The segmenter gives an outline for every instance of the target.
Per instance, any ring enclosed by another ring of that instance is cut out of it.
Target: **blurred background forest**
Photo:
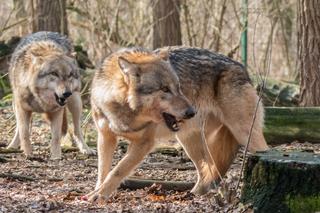
[[[84,50],[79,57],[85,58],[84,68],[96,68],[104,57],[122,47],[139,46],[151,49],[168,45],[184,45],[205,48],[227,55],[241,62],[241,33],[245,30],[243,19],[243,1],[231,0],[182,0],[178,1],[166,0],[159,1],[155,0],[141,0],[137,1],[121,0],[114,1],[105,0],[0,0],[0,45],[9,47],[0,49],[0,72],[2,76],[7,73],[9,53],[14,47],[16,36],[20,37],[33,32],[41,30],[58,31],[69,36],[79,50]],[[295,84],[299,84],[299,75],[297,63],[298,50],[297,45],[297,19],[298,1],[290,0],[262,0],[260,1],[249,1],[247,5],[248,12],[247,67],[257,84],[262,81],[256,80],[257,73],[264,75],[268,72],[268,78],[272,79],[267,86],[268,87],[266,105],[297,105],[299,89]],[[10,91],[2,81],[2,97]]]

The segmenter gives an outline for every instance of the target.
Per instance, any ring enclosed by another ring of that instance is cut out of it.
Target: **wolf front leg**
[[[12,143],[9,146],[13,143],[18,143],[19,141],[17,137],[19,137],[21,144],[21,148],[26,156],[27,156],[31,155],[32,151],[32,149],[30,139],[30,127],[31,115],[32,113],[33,112],[24,110],[20,104],[16,102],[15,106],[15,110],[17,123],[17,127],[16,134],[14,138]]]
[[[82,104],[81,97],[79,92],[74,92],[74,93],[69,99],[68,104],[68,108],[72,115],[72,117],[74,128],[74,137],[76,144],[79,149],[81,153],[90,155],[94,155],[96,154],[95,150],[92,149],[88,147],[88,146],[84,141],[81,129],[81,120],[82,108]]]
[[[7,147],[7,148],[11,148],[15,149],[19,148],[20,144],[19,132],[18,125],[16,125],[16,127],[15,134],[12,140],[8,146]],[[16,108],[13,103],[13,109],[16,117],[17,117],[17,113]],[[18,122],[18,119],[17,120]],[[31,122],[31,119],[30,120]]]
[[[52,160],[61,159],[61,149],[60,142],[62,135],[62,128],[63,113],[64,109],[60,109],[60,110],[51,113],[47,113],[47,118],[49,119],[50,123],[52,137],[51,142],[50,148],[51,154],[51,158]]]
[[[115,148],[116,150],[117,140],[116,136],[106,125],[105,127],[101,126],[97,128],[98,130],[98,139],[97,143],[98,159],[98,177],[96,185],[96,189],[98,189],[107,176],[111,168],[113,155]],[[104,121],[102,117],[99,121],[100,125]]]
[[[146,129],[142,137],[136,138],[134,139],[130,138],[131,142],[128,148],[126,155],[121,160],[118,164],[107,176],[98,188],[92,192],[88,194],[88,200],[91,202],[97,202],[105,200],[115,191],[120,184],[123,179],[130,174],[133,169],[141,162],[146,155],[150,152],[154,145],[154,139],[155,125],[150,125]]]

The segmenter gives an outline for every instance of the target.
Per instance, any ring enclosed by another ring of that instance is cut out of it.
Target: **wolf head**
[[[37,94],[41,101],[55,105],[63,106],[66,104],[67,100],[72,94],[75,91],[80,91],[80,76],[78,67],[75,60],[70,56],[60,50],[57,50],[53,47],[44,46],[39,46],[36,48],[31,49],[29,53],[30,57],[31,64],[30,68],[33,73],[33,89]]]
[[[159,56],[152,56],[150,60],[138,60],[138,62],[132,59],[119,56],[118,59],[118,64],[128,88],[128,103],[133,110],[139,109],[143,115],[152,121],[158,123],[164,121],[169,129],[173,131],[178,131],[180,122],[184,119],[192,118],[195,114],[195,110],[191,105],[188,99],[183,94],[181,90],[178,77],[168,62]]]

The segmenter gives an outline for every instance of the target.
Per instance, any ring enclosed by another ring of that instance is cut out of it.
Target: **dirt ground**
[[[240,190],[236,191],[234,189],[239,177],[242,160],[242,155],[241,151],[221,184],[205,196],[196,196],[187,191],[179,192],[171,190],[164,190],[158,185],[136,190],[120,189],[108,200],[107,204],[91,204],[79,198],[94,189],[97,173],[97,157],[83,155],[72,149],[65,149],[62,161],[50,161],[48,145],[50,140],[49,128],[38,116],[33,121],[32,137],[34,157],[28,160],[20,153],[0,153],[0,212],[110,212],[252,212],[251,206],[240,203],[239,198]],[[171,148],[169,152],[156,151],[150,154],[134,172],[131,176],[145,179],[174,181],[195,182],[197,175],[192,163],[180,148],[176,150]],[[0,111],[0,147],[1,152],[13,137],[15,120],[12,116],[11,107],[2,107]],[[288,150],[308,150],[312,149],[316,152],[320,152],[320,145],[314,145],[307,143],[299,143],[295,142],[290,145],[281,145],[275,149]],[[88,122],[84,129],[86,141],[93,146],[95,142],[95,133],[92,123]],[[114,166],[125,153],[124,146],[120,146],[115,153]],[[178,145],[168,144],[175,147]]]

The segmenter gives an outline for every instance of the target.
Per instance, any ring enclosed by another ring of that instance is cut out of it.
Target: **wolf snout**
[[[189,107],[186,111],[184,115],[184,119],[189,119],[195,116],[196,112],[194,108],[193,107]]]
[[[63,93],[63,96],[65,99],[71,96],[72,94],[72,92],[68,91],[67,91]]]
[[[55,92],[55,97],[57,102],[60,106],[64,106],[66,103],[67,98],[71,96],[72,94],[72,92],[68,91],[65,92],[61,94],[63,95],[57,95]]]

